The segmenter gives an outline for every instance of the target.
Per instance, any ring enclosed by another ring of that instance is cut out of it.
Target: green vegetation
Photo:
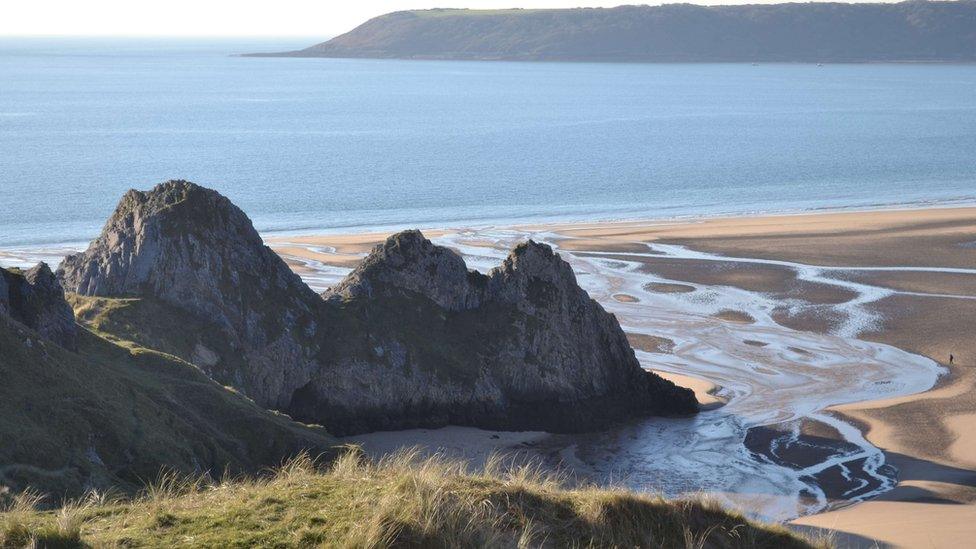
[[[35,332],[0,314],[0,441],[0,548],[163,547],[698,547],[812,547],[828,545],[799,538],[784,527],[758,524],[704,499],[670,500],[620,490],[570,486],[535,466],[506,464],[493,457],[482,471],[471,472],[461,463],[409,451],[371,463],[354,447],[335,458],[334,440],[320,428],[296,423],[286,416],[266,411],[232,390],[218,385],[193,365],[175,355],[191,355],[199,343],[224,351],[219,334],[168,305],[149,299],[114,299],[68,296],[83,329],[76,354],[39,338]],[[429,349],[431,359],[448,360],[457,349]],[[440,317],[417,329],[436,332],[449,319]],[[267,468],[295,454],[299,456],[274,469]],[[357,335],[356,321],[343,333]]]
[[[976,36],[972,32],[976,11],[974,2],[933,2],[863,3],[848,4],[824,2],[729,6],[704,6],[685,4],[654,6],[625,5],[613,8],[466,10],[443,9],[396,12],[373,18],[349,32],[303,50],[263,55],[367,58],[566,61],[713,62],[837,62],[976,61]]]
[[[804,540],[782,527],[756,524],[704,500],[671,501],[619,491],[590,488],[566,489],[557,478],[547,476],[531,465],[503,466],[501,460],[491,459],[482,473],[469,473],[461,463],[408,451],[372,464],[353,447],[326,469],[304,455],[263,476],[213,482],[209,479],[164,475],[137,497],[125,501],[97,495],[54,511],[33,511],[36,501],[20,496],[0,518],[0,546],[20,546],[35,540],[48,547],[116,546],[137,547],[195,546],[200,547],[541,547],[812,547],[828,545]]]
[[[60,497],[76,497],[89,488],[136,490],[165,466],[187,473],[208,471],[212,473],[257,471],[304,450],[327,453],[335,441],[322,428],[298,424],[286,416],[264,410],[245,397],[212,381],[197,368],[171,355],[147,349],[129,341],[114,342],[82,329],[78,339],[78,352],[68,351],[39,337],[36,332],[0,314],[0,489],[15,493],[28,487],[50,496],[47,503],[56,503]]]
[[[74,310],[77,320],[94,333],[121,346],[132,349],[150,349],[163,350],[185,359],[191,356],[196,343],[203,337],[216,343],[219,339],[204,322],[196,322],[186,313],[159,301],[147,298],[111,298],[83,296],[76,294],[67,294],[66,298]]]
[[[122,347],[136,351],[150,349],[173,355],[181,360],[203,366],[198,362],[200,350],[212,357],[216,363],[207,364],[209,376],[221,380],[234,379],[235,373],[243,370],[245,365],[242,356],[228,345],[227,336],[214,328],[213,324],[195,318],[192,314],[153,298],[111,298],[83,296],[76,294],[67,294],[66,298],[73,308],[78,322],[95,334]]]
[[[405,12],[418,17],[434,18],[439,17],[468,17],[491,16],[518,15],[522,15],[530,13],[544,12],[547,10],[539,9],[510,8],[504,9],[471,9],[449,8],[437,8],[433,9],[411,10]]]

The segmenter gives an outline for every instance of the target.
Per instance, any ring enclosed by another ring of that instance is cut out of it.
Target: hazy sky
[[[269,35],[331,36],[347,31],[371,17],[395,10],[436,7],[456,7],[479,8],[609,6],[642,3],[638,0],[595,1],[537,0],[524,1],[514,0],[352,0],[342,1],[320,0],[165,0],[0,0],[0,35],[66,34],[75,35]],[[695,3],[712,4],[757,3],[765,0],[708,0]]]

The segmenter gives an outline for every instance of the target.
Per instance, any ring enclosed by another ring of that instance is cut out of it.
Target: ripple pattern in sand
[[[897,475],[880,450],[870,444],[856,428],[824,410],[831,406],[921,392],[932,387],[945,370],[934,361],[887,345],[857,340],[858,333],[877,326],[881,319],[866,306],[896,291],[830,276],[857,268],[821,267],[778,261],[718,256],[671,245],[648,244],[648,252],[560,251],[561,255],[573,265],[581,285],[619,319],[626,332],[667,338],[674,342],[672,353],[636,352],[644,368],[702,377],[718,385],[726,405],[686,419],[653,419],[604,433],[558,437],[559,457],[564,464],[592,480],[674,495],[702,490],[764,519],[783,520],[824,510],[828,506],[870,498],[893,487]],[[799,331],[776,323],[772,311],[786,307],[794,309],[815,305],[734,287],[697,284],[655,276],[642,268],[646,260],[670,258],[764,264],[793,269],[797,279],[834,286],[849,291],[856,297],[828,307],[841,320],[830,333]],[[528,237],[557,247],[564,235],[513,231],[469,231],[441,236],[437,242],[460,251],[472,267],[485,271],[499,264],[513,244]],[[724,311],[738,311],[753,322],[727,322],[715,318]],[[693,291],[654,292],[655,284],[679,284],[693,287]],[[805,436],[802,428],[815,421],[830,437]]]
[[[881,270],[975,274],[976,270],[904,267],[822,267],[782,261],[721,256],[666,244],[642,244],[648,252],[569,251],[558,247],[568,237],[550,232],[484,229],[447,232],[433,240],[463,253],[469,266],[484,272],[498,265],[517,242],[529,238],[549,243],[575,268],[580,285],[618,317],[626,332],[669,339],[668,353],[636,351],[644,368],[695,376],[715,383],[726,405],[683,420],[654,418],[603,433],[553,437],[547,444],[550,454],[581,476],[600,482],[673,495],[703,491],[764,519],[785,520],[880,494],[894,486],[896,472],[885,463],[884,454],[865,439],[858,429],[826,411],[830,406],[921,392],[932,387],[944,369],[931,360],[889,346],[856,339],[862,331],[877,327],[882,319],[867,305],[896,293],[908,293],[843,279],[845,272]],[[663,258],[762,265],[791,269],[798,280],[835,286],[855,296],[841,303],[826,305],[728,286],[700,284],[649,274],[644,262]],[[344,277],[351,269],[321,260],[335,250],[306,245],[311,256],[286,257],[313,288],[320,291]],[[773,312],[785,309],[793,311],[808,308],[840,318],[829,333],[802,332],[776,323]],[[5,250],[0,263],[26,266],[42,259],[56,264],[65,251]],[[813,422],[831,433],[831,437],[811,437],[802,429]],[[731,310],[749,322],[722,321],[718,317]],[[944,295],[948,299],[969,299],[973,296]]]

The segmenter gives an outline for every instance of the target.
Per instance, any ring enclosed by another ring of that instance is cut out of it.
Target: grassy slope
[[[77,495],[92,487],[113,486],[123,490],[136,489],[155,476],[163,466],[186,472],[256,471],[307,448],[314,452],[328,452],[334,441],[322,428],[301,425],[280,414],[268,412],[242,396],[211,381],[195,367],[172,356],[130,344],[126,348],[82,329],[77,354],[40,339],[36,333],[0,314],[0,453],[0,493],[4,486],[16,491],[28,486],[56,497]]]
[[[78,322],[96,334],[123,347],[155,349],[164,351],[185,359],[191,356],[195,345],[202,340],[219,345],[219,339],[210,335],[202,322],[194,322],[192,318],[165,304],[148,299],[136,298],[105,298],[66,294],[66,298],[74,310]]]
[[[353,449],[324,470],[301,458],[262,478],[212,484],[168,479],[137,499],[126,502],[99,501],[72,506],[57,512],[36,512],[25,506],[0,516],[0,545],[20,543],[32,537],[49,544],[145,547],[197,546],[202,547],[302,546],[389,547],[536,547],[816,547],[779,527],[760,526],[703,501],[667,502],[658,498],[619,491],[562,488],[558,481],[540,474],[531,467],[489,467],[485,473],[469,474],[460,464],[436,458],[421,459],[411,452],[372,465]]]
[[[220,361],[211,367],[209,372],[215,379],[230,380],[245,366],[242,360],[227,343],[225,337],[206,322],[197,319],[189,314],[163,302],[148,298],[108,298],[83,296],[67,293],[66,298],[73,308],[78,322],[101,337],[123,347],[138,349],[152,349],[169,354],[191,363],[194,359],[194,350],[200,345],[220,356]]]
[[[672,501],[620,491],[565,488],[528,467],[469,474],[459,464],[407,455],[373,465],[353,451],[325,470],[314,466],[305,458],[273,474],[218,482],[174,474],[152,483],[141,495],[123,501],[89,497],[55,511],[35,511],[29,498],[0,496],[0,506],[11,507],[0,515],[0,547],[18,547],[34,539],[44,546],[178,546],[242,547],[257,546],[469,546],[804,547],[809,545],[780,527],[760,526],[703,501]],[[148,345],[188,356],[199,341],[216,349],[218,338],[165,305],[147,300],[69,297],[79,319],[89,330],[82,339],[83,359],[46,344],[38,355],[39,343],[13,361],[34,366],[12,393],[30,394],[32,402],[50,402],[43,414],[19,413],[16,406],[1,404],[0,438],[18,441],[22,453],[36,447],[53,457],[43,475],[56,475],[50,482],[65,482],[64,474],[53,473],[58,463],[85,456],[81,449],[91,433],[109,426],[114,439],[98,438],[98,454],[106,461],[119,454],[153,455],[156,461],[142,465],[142,474],[107,478],[131,491],[144,479],[153,479],[161,461],[185,472],[193,470],[186,456],[203,448],[224,460],[245,460],[240,469],[253,469],[271,456],[261,445],[278,439],[281,431],[309,437],[308,429],[256,408],[251,402],[207,380],[198,370],[173,356],[145,349]],[[22,344],[27,331],[0,329],[1,348]],[[6,447],[0,449],[1,462],[9,461]]]

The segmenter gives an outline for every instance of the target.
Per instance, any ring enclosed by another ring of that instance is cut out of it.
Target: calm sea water
[[[0,246],[35,246],[84,240],[94,236],[126,188],[144,189],[169,178],[184,178],[221,190],[245,210],[262,231],[358,230],[376,227],[507,223],[516,220],[657,217],[976,201],[976,66],[928,65],[560,64],[241,58],[229,54],[295,48],[315,41],[20,39],[0,39]]]

